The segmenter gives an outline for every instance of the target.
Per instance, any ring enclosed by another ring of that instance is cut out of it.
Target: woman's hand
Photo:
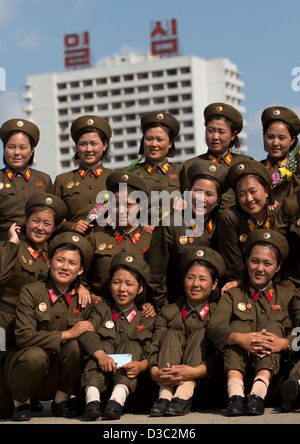
[[[235,281],[227,282],[223,287],[221,290],[221,293],[222,295],[227,291],[232,288],[237,288],[241,286],[242,285],[242,281],[241,280],[237,280]]]
[[[21,232],[21,227],[17,226],[17,225],[15,222],[10,228],[8,232],[8,240],[13,243],[15,244],[19,244],[20,241],[19,238],[18,234]]]
[[[67,342],[65,341],[76,339],[86,332],[93,332],[95,331],[93,325],[88,321],[82,321],[75,324],[71,329],[62,332],[62,342]]]
[[[141,373],[146,371],[148,365],[148,361],[146,360],[144,360],[140,362],[138,361],[132,361],[129,363],[120,367],[126,372],[126,376],[130,379],[134,379],[135,378]]]
[[[80,285],[77,291],[78,297],[78,302],[81,307],[84,308],[88,305],[91,304],[91,295],[89,291],[82,285]],[[73,295],[76,293],[76,289],[71,292],[71,295]]]
[[[154,308],[150,303],[146,303],[141,307],[142,309],[142,316],[147,318],[150,317],[152,318],[156,316],[156,313]]]
[[[93,356],[98,362],[98,364],[102,372],[106,373],[110,373],[112,372],[114,377],[119,369],[120,368],[116,365],[115,361],[102,350],[99,350],[93,354]]]
[[[85,220],[80,220],[72,225],[71,230],[72,232],[76,232],[82,235],[84,235],[89,228],[93,228],[93,225],[88,222],[84,221]]]

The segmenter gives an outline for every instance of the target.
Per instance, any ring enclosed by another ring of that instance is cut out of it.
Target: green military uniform
[[[186,250],[192,246],[206,246],[214,249],[218,249],[216,234],[219,215],[216,208],[207,218],[204,222],[204,227],[200,227],[196,220],[188,221],[182,214],[181,223],[177,223],[178,215],[170,214],[170,223],[166,226],[161,225],[155,228],[153,233],[147,260],[150,266],[152,274],[152,278],[150,283],[149,296],[157,311],[167,302],[167,296],[170,303],[173,302],[182,296],[183,286],[180,276],[179,264],[182,255]],[[226,176],[226,170],[220,165],[205,161],[207,162],[198,163],[191,167],[188,173],[189,184],[203,176],[208,176],[215,180],[223,187]]]
[[[288,338],[293,329],[292,320],[293,313],[291,307],[291,300],[297,295],[297,291],[292,283],[278,284],[270,284],[266,290],[254,293],[255,290],[251,283],[247,283],[240,288],[231,289],[224,294],[220,300],[218,307],[211,320],[208,329],[208,335],[211,340],[219,350],[224,351],[224,363],[225,371],[234,370],[240,370],[244,375],[248,359],[248,353],[241,348],[225,346],[231,332],[249,333],[263,330],[264,329],[281,337]],[[262,359],[253,357],[256,372],[261,369],[268,369],[273,375],[278,372],[281,358],[280,354],[273,354]],[[266,298],[270,294],[272,294],[270,301]],[[259,297],[256,299],[259,292]]]
[[[194,367],[203,364],[207,366],[209,376],[214,376],[218,371],[217,359],[215,355],[215,349],[207,338],[206,330],[212,316],[217,306],[217,302],[209,298],[196,308],[193,308],[189,303],[188,299],[183,297],[175,303],[162,308],[156,319],[153,337],[150,348],[149,367],[156,366],[160,368],[165,368],[167,364],[174,365],[184,364]],[[212,249],[204,247],[199,248],[194,247],[185,251],[180,262],[180,272],[184,279],[184,274],[191,263],[200,260],[212,265],[217,269],[220,279],[225,271],[225,265],[221,256]]]
[[[287,238],[290,247],[288,259],[284,265],[283,272],[284,277],[293,281],[295,285],[299,287],[300,283],[300,261],[299,257],[300,241],[300,191],[296,194],[294,194],[286,198],[281,207],[280,210],[276,216],[274,225],[274,229],[279,232]]]
[[[22,226],[25,218],[24,211],[25,204],[29,197],[34,193],[44,192],[49,193],[53,193],[53,186],[52,181],[49,175],[26,166],[22,171],[17,171],[8,165],[0,171],[0,240],[8,240],[7,232],[13,223],[17,223],[17,225]],[[39,130],[33,123],[23,119],[12,119],[3,124],[0,130],[0,137],[3,142],[9,135],[12,131],[21,131],[30,136],[33,140],[35,146],[38,144],[40,135]]]
[[[18,349],[8,352],[5,361],[5,377],[7,385],[13,399],[24,404],[28,398],[43,400],[52,400],[57,390],[72,394],[83,367],[83,356],[77,340],[61,342],[62,332],[71,328],[80,321],[84,320],[88,316],[91,306],[83,308],[79,305],[77,294],[71,296],[71,291],[62,293],[56,286],[51,277],[45,281],[37,282],[23,287],[18,301],[15,333]],[[85,267],[90,263],[92,256],[92,250],[88,241],[81,236],[73,233],[64,233],[55,238],[50,245],[49,252],[50,257],[57,246],[64,244],[71,244],[75,246],[82,252]]]
[[[132,361],[140,361],[148,359],[148,354],[149,346],[151,341],[155,318],[143,318],[141,309],[134,304],[126,310],[123,311],[113,303],[105,303],[95,304],[88,320],[91,322],[95,329],[95,333],[87,332],[78,339],[84,350],[86,356],[90,356],[98,350],[102,350],[107,354],[132,354]],[[97,387],[101,393],[108,388],[111,375],[102,373],[98,368],[94,359],[90,359],[88,362],[82,377],[82,386],[86,387],[90,385]],[[111,265],[111,269],[119,265],[128,266],[139,273],[143,277],[145,284],[149,284],[150,274],[150,270],[147,264],[140,258],[136,256],[128,256],[125,252],[115,256]],[[136,389],[138,380],[136,379],[129,379],[124,372],[120,369],[114,379],[114,385],[121,384],[126,385],[131,393]]]
[[[205,153],[194,158],[187,160],[183,164],[181,179],[181,189],[183,193],[189,186],[187,175],[188,169],[196,162],[206,160],[218,163],[228,170],[233,165],[236,163],[251,159],[250,157],[245,155],[233,153],[229,148],[224,154],[220,155],[215,154],[209,150]],[[213,103],[205,108],[204,113],[205,124],[207,125],[210,120],[216,117],[223,117],[227,119],[232,123],[239,135],[243,128],[243,119],[241,114],[233,107],[227,104],[221,103]],[[223,196],[221,207],[223,209],[234,204],[235,200],[233,190],[229,188]]]
[[[65,202],[68,211],[66,219],[59,231],[70,231],[73,224],[81,220],[86,220],[89,214],[97,204],[96,199],[98,194],[106,189],[106,180],[112,170],[105,168],[101,162],[90,168],[80,163],[79,168],[67,173],[57,176],[54,185],[54,193]],[[104,134],[108,142],[109,142],[112,135],[112,131],[110,126],[106,120],[98,116],[82,116],[74,121],[71,128],[71,135],[75,143],[78,133],[92,129],[101,130]]]
[[[132,232],[127,233],[119,227],[113,228],[109,228],[103,232],[99,232],[95,233],[88,238],[93,246],[94,254],[93,262],[91,268],[89,282],[92,292],[97,295],[107,298],[109,293],[108,287],[109,273],[112,258],[119,253],[126,253],[129,255],[137,255],[145,259],[147,258],[149,251],[151,239],[151,235],[143,231],[143,227],[139,225]]]
[[[7,349],[15,344],[14,335],[14,328],[15,310],[19,296],[22,287],[29,284],[46,278],[49,270],[47,262],[48,258],[48,244],[45,242],[42,248],[38,248],[26,235],[24,240],[20,240],[18,244],[8,241],[0,243],[0,326],[6,330],[6,343]],[[54,195],[46,193],[36,193],[30,197],[26,203],[25,210],[26,215],[30,209],[41,206],[52,209],[55,213],[56,223],[60,224],[66,214],[66,208],[63,202]]]
[[[294,132],[296,137],[300,132],[300,121],[297,115],[291,110],[287,108],[279,106],[274,106],[264,110],[261,117],[263,128],[265,128],[269,125],[276,122],[281,123],[285,123],[289,125]],[[284,202],[286,197],[294,192],[300,177],[299,172],[299,163],[297,169],[293,175],[293,179],[282,183],[274,188],[273,193],[275,198],[279,203]],[[272,175],[285,165],[286,161],[288,160],[289,154],[285,157],[280,159],[273,159],[269,156],[265,159],[261,161],[270,171]]]
[[[233,206],[220,213],[217,230],[218,244],[219,250],[225,261],[226,265],[226,280],[231,281],[240,280],[244,281],[247,277],[245,266],[245,244],[250,233],[258,229],[272,229],[275,225],[275,217],[279,210],[278,208],[271,212],[266,205],[266,213],[265,220],[260,224],[249,215],[237,206]],[[253,174],[262,178],[269,188],[271,186],[272,178],[268,169],[259,162],[253,160],[249,160],[244,162],[233,165],[230,169],[227,176],[227,181],[230,187],[235,190],[237,180],[241,177],[247,174]]]
[[[127,170],[138,175],[145,183],[148,189],[149,195],[151,198],[149,204],[149,210],[151,206],[157,209],[161,209],[160,204],[157,199],[151,196],[151,192],[161,192],[165,191],[171,194],[172,193],[178,191],[180,194],[180,187],[181,165],[172,163],[167,158],[161,161],[159,165],[153,163],[146,157],[144,161],[137,164],[133,170],[130,165]],[[169,151],[169,158],[175,150],[175,144],[174,142],[180,131],[180,127],[179,123],[175,117],[169,113],[150,112],[143,116],[141,120],[141,126],[144,136],[147,129],[157,126],[166,127],[168,131],[171,131],[173,141],[173,145]],[[142,156],[144,152],[143,143],[142,141],[140,152]],[[160,218],[162,215],[160,211]]]
[[[132,228],[129,233],[117,225],[116,227],[108,227],[105,231],[95,233],[88,237],[93,247],[94,253],[93,263],[91,269],[89,282],[94,293],[105,298],[110,294],[107,286],[109,278],[109,272],[112,258],[119,253],[126,253],[131,256],[138,256],[145,259],[148,254],[152,235],[144,231],[141,225]],[[146,199],[148,193],[147,189],[143,181],[138,177],[131,173],[113,172],[108,178],[106,182],[106,187],[109,192],[118,192],[120,183],[128,185],[128,193],[135,190],[143,192]]]
[[[275,284],[271,281],[267,287],[262,290],[257,288],[251,281],[246,283],[240,288],[229,289],[222,297],[208,327],[208,336],[218,349],[224,352],[224,363],[225,371],[237,370],[244,374],[249,360],[249,354],[241,347],[227,346],[227,340],[232,332],[248,333],[259,332],[264,329],[282,338],[288,338],[291,342],[294,337],[292,333],[293,325],[293,300],[299,296],[295,287],[291,282],[285,281],[279,284]],[[257,230],[248,237],[246,244],[247,254],[256,243],[264,242],[275,246],[280,253],[283,261],[287,260],[288,252],[288,243],[282,235],[270,230]],[[263,358],[251,357],[256,374],[259,370],[266,369],[274,376],[279,370],[281,358],[280,353],[275,353]]]
[[[68,209],[66,220],[62,225],[62,229],[65,231],[69,231],[74,223],[80,220],[86,220],[90,212],[95,206],[97,204],[96,199],[99,193],[106,190],[106,179],[112,171],[111,171],[100,164],[90,169],[82,165],[77,169],[67,173],[57,176],[54,185],[54,194],[61,198],[65,203]]]

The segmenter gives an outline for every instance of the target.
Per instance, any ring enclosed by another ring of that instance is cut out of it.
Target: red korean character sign
[[[163,23],[160,21],[152,23],[151,40],[151,52],[153,56],[160,55],[164,56],[169,55],[178,55],[178,39],[177,20],[174,19]]]
[[[88,32],[84,32],[83,34],[72,34],[66,35],[64,39],[65,51],[64,56],[65,54],[65,68],[90,67],[90,37]]]

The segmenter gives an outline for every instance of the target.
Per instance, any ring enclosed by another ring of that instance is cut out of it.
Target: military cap
[[[291,126],[295,132],[297,136],[300,132],[300,122],[299,118],[296,113],[289,109],[285,107],[279,106],[274,106],[268,108],[264,110],[261,117],[263,128],[265,128],[267,124],[271,121],[281,121]]]
[[[259,229],[250,233],[248,237],[245,245],[246,249],[246,253],[248,254],[252,246],[260,242],[264,242],[274,245],[279,251],[283,262],[287,259],[289,252],[289,246],[287,241],[284,236],[279,233],[272,230]]]
[[[35,148],[37,146],[40,139],[40,133],[39,129],[36,125],[29,121],[24,119],[13,119],[9,120],[3,124],[0,130],[0,137],[3,143],[8,134],[14,131],[20,131],[28,135],[33,139],[34,144]]]
[[[158,124],[163,125],[167,127],[172,131],[174,138],[175,139],[178,135],[180,131],[180,125],[177,119],[171,114],[166,112],[161,112],[155,111],[147,114],[142,117],[141,121],[141,125],[143,133],[145,133],[145,130],[152,124]]]
[[[65,203],[61,199],[56,196],[52,194],[46,193],[35,193],[28,199],[25,205],[25,214],[27,214],[30,209],[34,207],[40,206],[42,205],[48,207],[53,210],[56,214],[56,225],[62,223],[67,216],[67,209]]]
[[[149,193],[146,185],[144,181],[137,175],[136,174],[120,172],[116,171],[116,172],[111,173],[106,180],[106,187],[108,191],[112,191],[112,192],[118,188],[120,183],[128,184],[126,185],[137,190],[145,192],[148,196]]]
[[[234,127],[239,134],[243,128],[243,118],[241,114],[237,109],[230,105],[225,103],[217,102],[218,103],[213,103],[207,106],[204,111],[205,125],[207,125],[210,119],[216,116],[225,117],[233,123]]]
[[[217,180],[221,185],[224,190],[227,174],[227,170],[221,165],[217,163],[211,161],[205,160],[201,160],[196,162],[188,169],[187,173],[187,177],[190,185],[198,176],[206,175],[204,176],[209,176],[213,179]]]
[[[112,130],[108,122],[104,119],[98,116],[90,115],[86,115],[80,117],[74,121],[71,127],[71,136],[75,143],[76,141],[76,137],[80,130],[87,128],[85,129],[91,128],[101,130],[105,135],[109,142],[112,136]]]
[[[254,175],[258,176],[264,180],[269,188],[271,188],[272,182],[272,176],[270,172],[267,167],[260,162],[255,160],[249,159],[251,160],[245,160],[236,163],[231,166],[228,171],[227,178],[227,183],[230,188],[235,189],[237,180],[241,177],[245,175]]]
[[[149,266],[140,256],[134,255],[130,255],[127,253],[120,253],[113,256],[110,267],[110,275],[114,267],[121,266],[130,267],[136,271],[142,276],[147,286],[150,282],[151,276],[151,270]]]
[[[85,269],[89,269],[93,256],[93,249],[91,243],[84,237],[79,234],[72,232],[64,232],[59,234],[50,242],[49,249],[49,257],[52,257],[54,251],[57,247],[68,244],[74,245],[76,247],[80,250],[83,256]]]
[[[220,278],[225,275],[226,268],[225,263],[223,257],[219,253],[212,249],[208,247],[202,246],[204,247],[190,247],[186,249],[185,253],[181,256],[180,266],[182,274],[186,271],[188,266],[193,262],[197,260],[204,261],[214,266],[217,270]]]

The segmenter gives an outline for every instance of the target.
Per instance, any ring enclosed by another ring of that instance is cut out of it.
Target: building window
[[[74,81],[76,82],[71,82],[70,84],[71,88],[76,88],[80,87],[80,82],[78,81]]]

